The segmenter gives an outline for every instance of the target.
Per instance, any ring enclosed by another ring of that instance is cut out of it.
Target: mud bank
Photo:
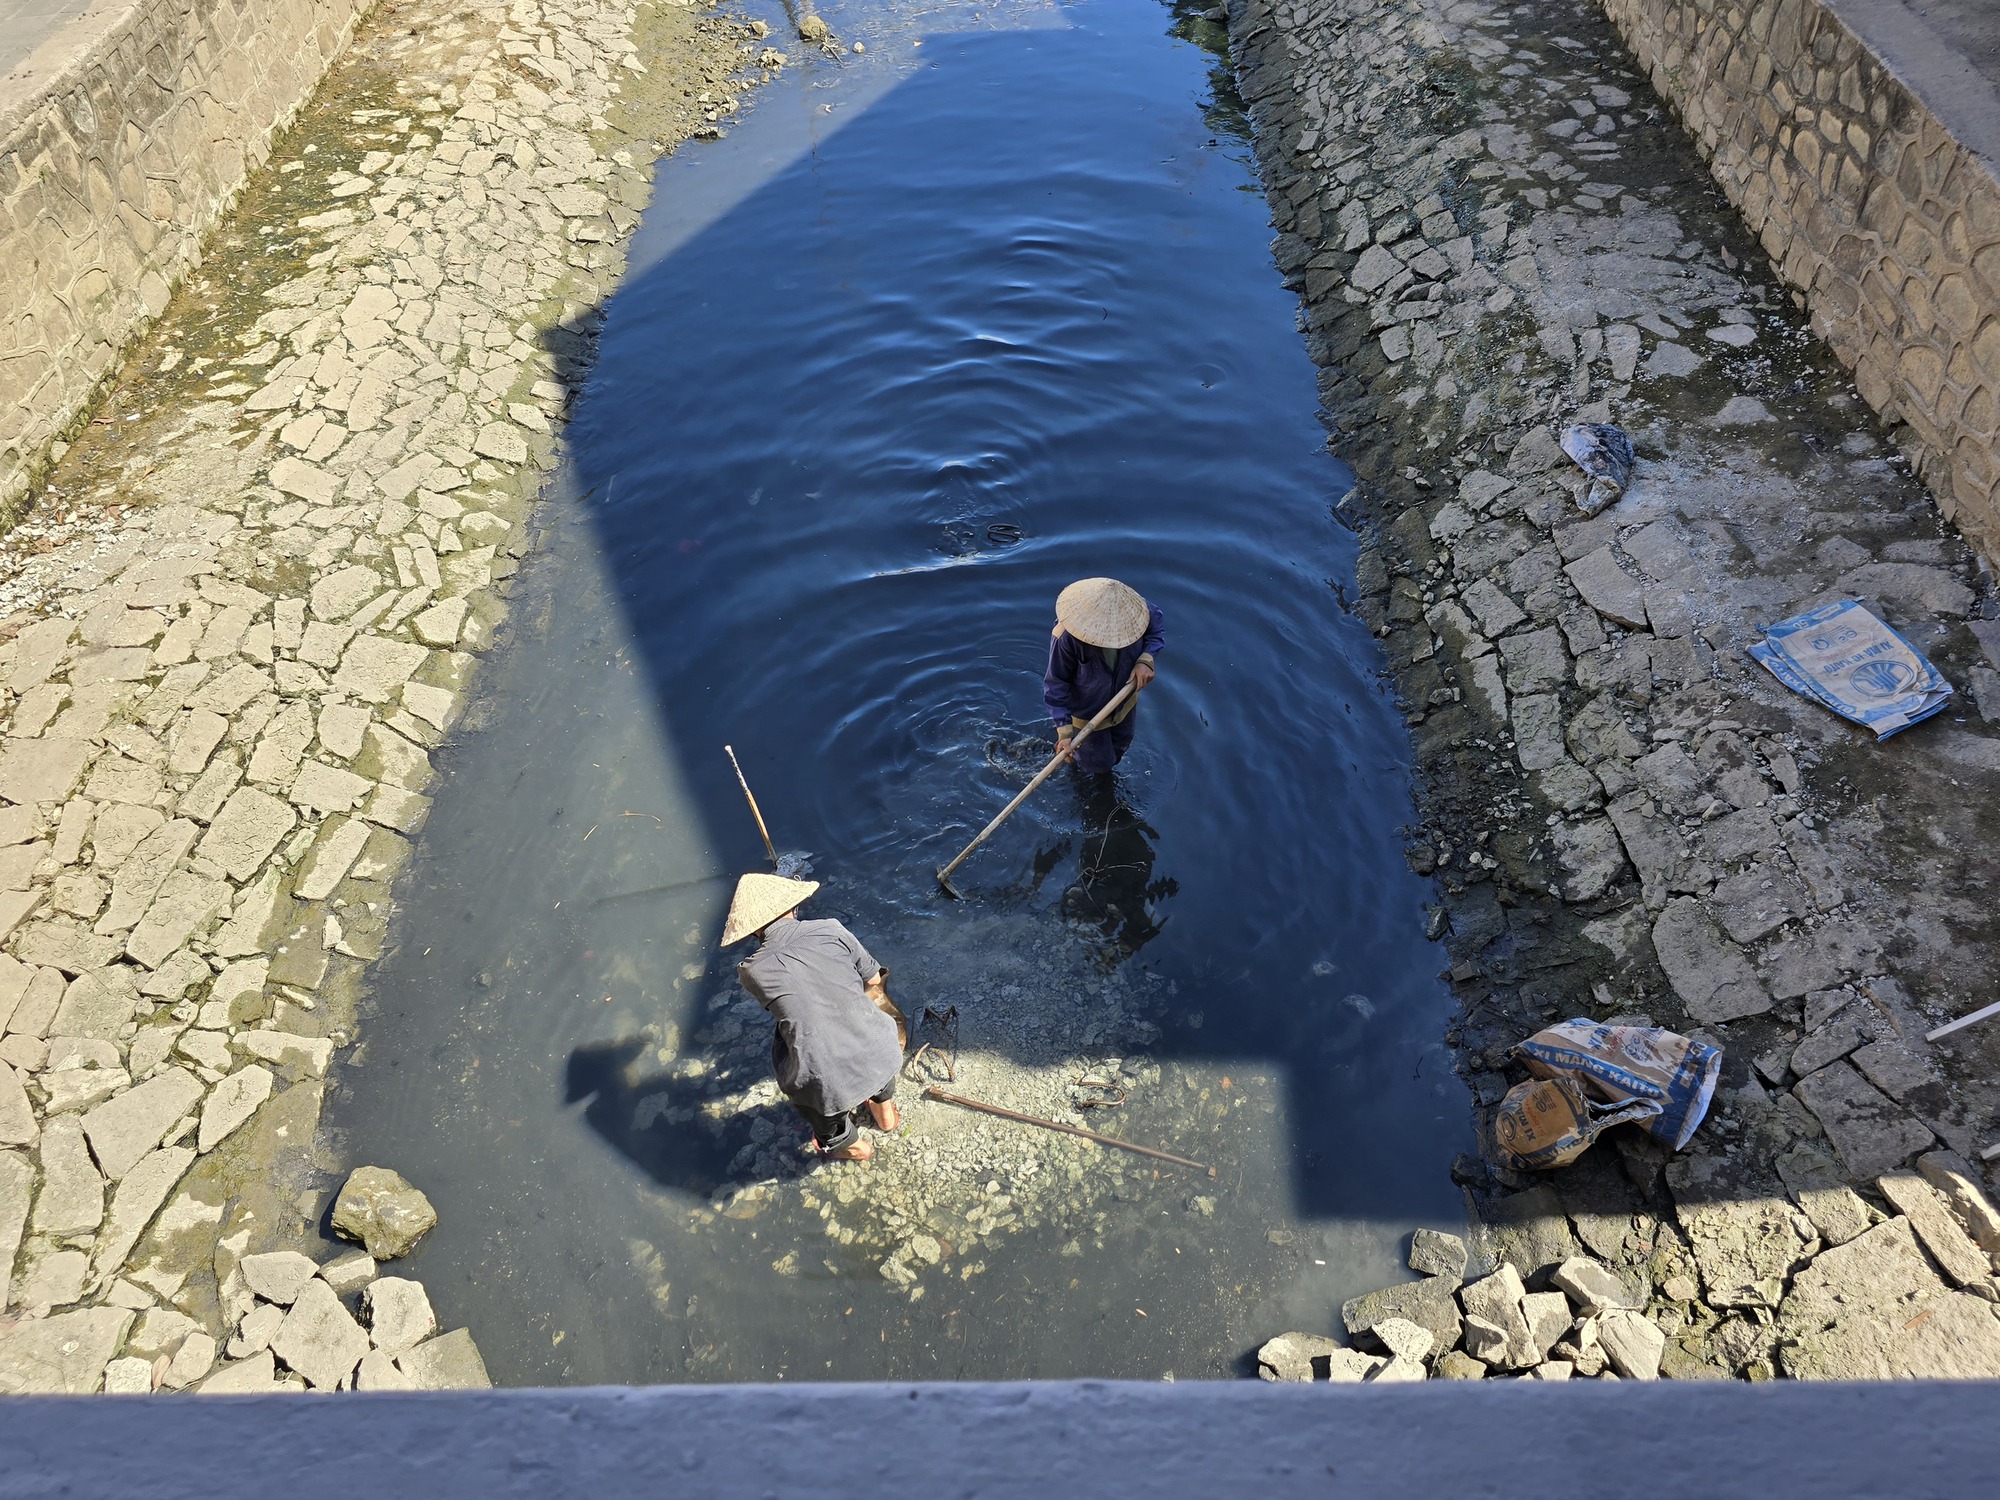
[[[1250,3],[1230,8],[1230,39],[1278,229],[1275,256],[1297,287],[1335,448],[1360,478],[1342,508],[1366,537],[1357,608],[1389,647],[1419,750],[1424,820],[1408,858],[1438,885],[1440,934],[1464,1013],[1451,1038],[1484,1114],[1520,1074],[1508,1049],[1551,1019],[1644,1017],[1722,1046],[1727,1067],[1710,1121],[1678,1158],[1631,1129],[1615,1132],[1573,1167],[1535,1180],[1469,1157],[1455,1169],[1481,1225],[1467,1269],[1429,1257],[1398,1306],[1435,1306],[1433,1372],[1585,1374],[1605,1369],[1603,1313],[1645,1312],[1612,1369],[1685,1378],[2000,1373],[1992,1254],[2000,1245],[1973,1161],[1994,1132],[1995,1032],[1974,1027],[1929,1046],[1924,1033],[1982,1003],[1995,933],[1991,889],[2000,749],[1992,584],[1854,393],[1596,11],[1580,4]],[[1884,743],[1787,695],[1744,651],[1766,624],[1842,595],[1867,601],[1927,652],[1961,691],[1953,712]],[[1635,436],[1642,462],[1625,498],[1591,520],[1554,435],[1570,420],[1615,420]],[[1535,1300],[1577,1258],[1608,1267],[1620,1288],[1560,1305]],[[1489,1323],[1521,1327],[1447,1353],[1476,1304]],[[1350,1303],[1347,1334],[1362,1334],[1384,1309]]]
[[[354,1003],[393,912],[393,881],[428,810],[432,751],[453,723],[505,602],[567,402],[592,357],[596,308],[617,279],[658,152],[725,123],[747,90],[790,58],[758,26],[674,3],[418,4],[381,5],[275,151],[0,552],[6,739],[0,746],[0,940],[0,1284],[0,1392],[280,1388],[483,1383],[479,1358],[463,1330],[439,1338],[424,1290],[350,1255],[314,1269],[337,1180],[314,1146],[324,1078],[355,1041]]]

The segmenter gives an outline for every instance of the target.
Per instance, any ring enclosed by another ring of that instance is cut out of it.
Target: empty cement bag
[[[1629,437],[1622,429],[1610,424],[1580,423],[1564,428],[1559,441],[1563,450],[1590,478],[1590,487],[1578,503],[1587,515],[1595,515],[1621,497],[1635,462],[1635,453]]]
[[[1927,659],[1900,634],[1858,602],[1844,598],[1767,627],[1765,639],[1748,646],[1749,653],[1788,688],[1869,729],[1881,740],[1941,711],[1952,697],[1952,688]]]
[[[1652,1101],[1634,1100],[1617,1106],[1598,1104],[1587,1097],[1580,1083],[1566,1073],[1526,1081],[1510,1090],[1500,1103],[1494,1121],[1495,1141],[1506,1162],[1522,1170],[1544,1170],[1569,1164],[1588,1149],[1602,1131],[1620,1123],[1643,1120],[1658,1112]]]
[[[1616,1106],[1636,1101],[1652,1106],[1649,1116],[1621,1116],[1644,1119],[1647,1130],[1676,1150],[1685,1146],[1705,1116],[1718,1080],[1722,1054],[1718,1048],[1660,1028],[1613,1025],[1576,1017],[1542,1030],[1513,1049],[1530,1073],[1540,1078],[1564,1077],[1576,1080],[1597,1100]]]

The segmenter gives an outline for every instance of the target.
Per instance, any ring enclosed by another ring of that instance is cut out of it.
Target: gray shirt
[[[834,1115],[853,1109],[882,1090],[901,1068],[902,1052],[894,1021],[865,994],[864,985],[883,971],[882,967],[839,921],[784,918],[768,926],[758,949],[737,968],[742,985],[776,1021],[771,1054],[778,1084],[790,1099],[815,1114]]]

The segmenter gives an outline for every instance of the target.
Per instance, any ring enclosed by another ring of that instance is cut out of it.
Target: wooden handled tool
[[[1218,1176],[1215,1168],[1197,1161],[1119,1138],[1020,1112],[969,1097],[947,1092],[932,1086],[925,1089],[924,1097],[1088,1140],[1104,1145],[1199,1171],[1212,1178]]]
[[[984,843],[1057,768],[1066,757],[1060,748],[1044,767],[970,843],[951,861],[935,873],[938,883],[946,894],[956,899],[962,899],[949,877],[980,845]],[[1137,690],[1129,680],[1068,743],[1070,753],[1100,727],[1113,712]]]
[[[775,869],[779,867],[780,861],[760,810],[731,746],[726,744],[725,749],[764,841],[767,851]]]

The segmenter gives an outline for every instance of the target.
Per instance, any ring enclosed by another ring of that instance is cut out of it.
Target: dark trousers
[[[821,1151],[838,1150],[851,1144],[859,1137],[861,1111],[857,1109],[830,1115],[823,1115],[811,1110],[796,1100],[792,1100],[793,1107],[808,1124]],[[893,1075],[883,1089],[872,1097],[875,1103],[886,1103],[894,1098],[897,1081]]]
[[[1100,728],[1081,744],[1075,752],[1074,763],[1078,769],[1087,773],[1102,774],[1112,771],[1130,746],[1135,735],[1137,714],[1135,708],[1120,724]]]

